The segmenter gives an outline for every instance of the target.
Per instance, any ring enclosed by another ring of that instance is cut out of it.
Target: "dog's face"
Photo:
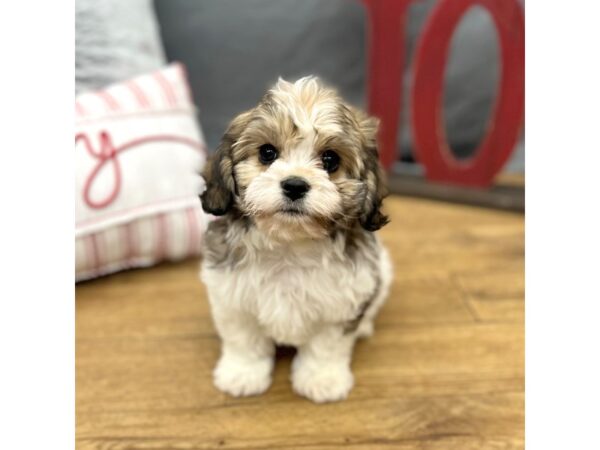
[[[327,236],[336,228],[349,228],[359,222],[366,230],[373,231],[387,223],[387,218],[379,212],[384,195],[384,182],[376,148],[377,121],[345,105],[334,92],[321,86],[315,78],[304,78],[292,84],[281,80],[263,98],[255,108],[236,117],[227,130],[219,147],[207,165],[204,174],[208,187],[201,197],[204,210],[218,216],[225,214],[232,208],[251,218],[258,228],[275,238],[291,240],[303,237],[317,238]]]

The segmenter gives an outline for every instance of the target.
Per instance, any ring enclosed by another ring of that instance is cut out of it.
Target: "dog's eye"
[[[260,147],[259,152],[259,159],[261,163],[265,164],[269,164],[273,162],[277,158],[278,154],[277,149],[273,145],[269,144],[265,144]]]
[[[322,158],[323,168],[329,173],[333,173],[339,168],[340,158],[338,154],[332,150],[327,150],[322,154]]]

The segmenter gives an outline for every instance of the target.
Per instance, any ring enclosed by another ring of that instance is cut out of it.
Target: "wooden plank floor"
[[[389,197],[386,208],[393,222],[380,232],[395,262],[395,278],[390,299],[380,314],[374,337],[357,345],[353,366],[356,382],[348,401],[318,406],[293,394],[288,379],[292,350],[279,351],[272,388],[263,396],[240,399],[231,398],[212,388],[211,371],[217,359],[219,345],[209,314],[204,288],[197,279],[198,262],[190,262],[128,272],[78,285],[76,292],[76,381],[77,449],[252,449],[267,448],[338,449],[346,445],[358,449],[511,449],[524,447],[524,223],[522,215],[423,200]]]

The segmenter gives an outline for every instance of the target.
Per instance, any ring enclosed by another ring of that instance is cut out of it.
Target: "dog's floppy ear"
[[[382,202],[384,198],[388,195],[385,174],[380,163],[377,147],[377,131],[379,122],[376,118],[367,116],[361,112],[355,110],[356,118],[358,122],[360,131],[363,135],[364,149],[363,157],[365,170],[364,168],[363,180],[365,192],[363,207],[359,220],[363,228],[369,231],[375,231],[379,229],[389,222],[389,218],[381,212]]]
[[[236,189],[233,171],[232,148],[249,121],[251,111],[246,111],[235,118],[231,123],[225,133],[215,153],[209,158],[202,174],[206,182],[206,189],[200,196],[203,208],[205,212],[218,216],[226,214],[230,209],[233,203],[234,194]]]

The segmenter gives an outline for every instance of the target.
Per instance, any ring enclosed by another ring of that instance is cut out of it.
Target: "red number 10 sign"
[[[440,0],[428,18],[416,47],[416,54],[413,66],[413,85],[411,91],[412,132],[417,159],[423,164],[427,178],[434,181],[481,187],[489,186],[510,156],[520,134],[524,112],[524,17],[522,7],[517,0]],[[452,35],[461,18],[469,8],[476,5],[483,7],[490,13],[499,37],[501,60],[501,79],[493,113],[482,141],[472,157],[461,162],[454,157],[447,143],[442,106],[444,75]],[[367,7],[370,22],[369,75],[368,95],[370,112],[381,119],[380,142],[382,162],[388,169],[396,159],[397,127],[401,103],[401,85],[404,57],[404,24],[408,7],[414,0],[363,0]]]

